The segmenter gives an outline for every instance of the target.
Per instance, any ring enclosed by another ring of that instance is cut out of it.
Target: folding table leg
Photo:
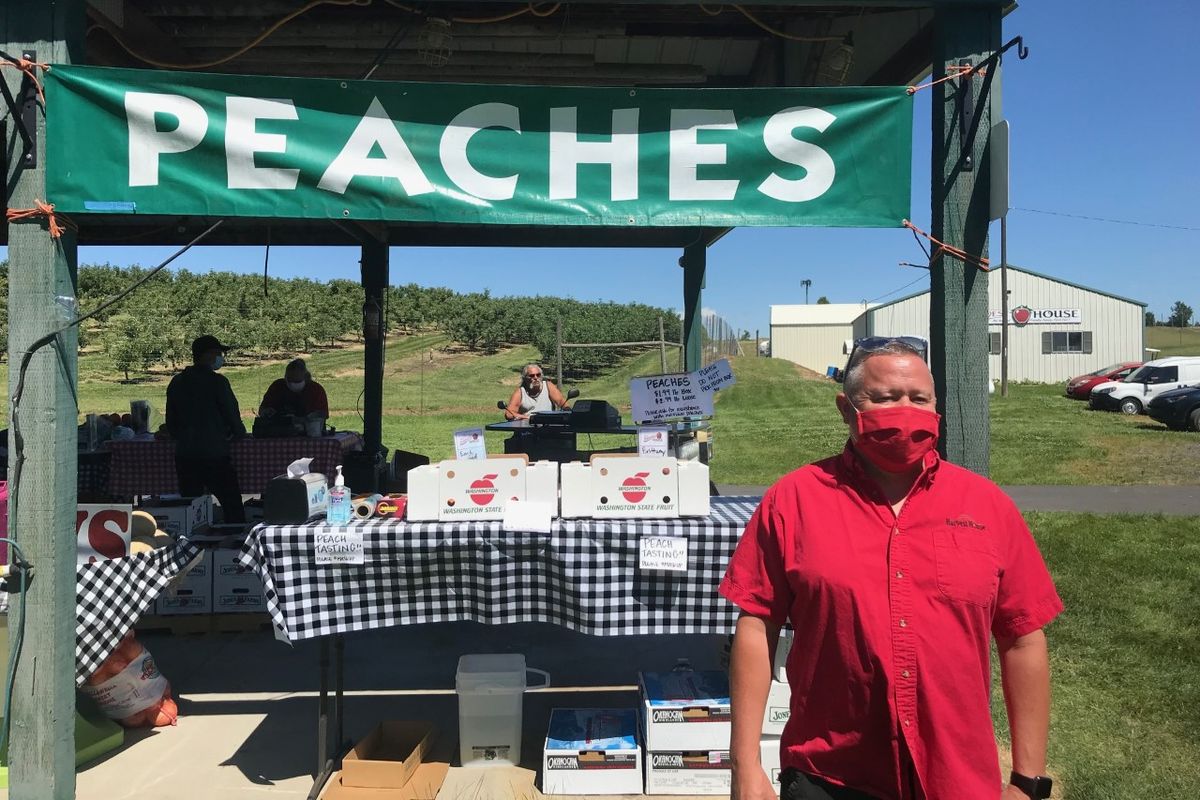
[[[316,800],[320,794],[332,773],[334,764],[329,754],[329,689],[330,645],[327,637],[321,637],[319,646],[320,684],[318,732],[318,756],[315,780],[308,796],[308,800]]]
[[[344,736],[344,635],[338,634],[334,638],[335,654],[335,708],[337,737],[335,741],[337,750],[334,754],[334,760],[340,768],[341,756],[346,750],[347,743]]]

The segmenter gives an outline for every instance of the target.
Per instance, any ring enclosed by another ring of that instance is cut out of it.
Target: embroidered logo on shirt
[[[947,518],[945,522],[948,526],[970,528],[976,530],[986,530],[986,526],[977,522],[964,513],[955,519]]]

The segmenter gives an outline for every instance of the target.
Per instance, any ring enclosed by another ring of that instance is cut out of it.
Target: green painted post
[[[10,641],[13,645],[23,605],[26,619],[14,686],[9,749],[9,796],[23,800],[74,798],[76,490],[77,482],[77,410],[74,398],[78,339],[73,328],[61,336],[61,350],[43,347],[31,360],[18,407],[9,406],[9,475],[12,480],[17,460],[15,422],[19,422],[24,460],[16,485],[10,486],[9,531],[37,572],[26,596],[11,594]],[[19,362],[34,341],[62,327],[75,314],[75,246],[72,238],[52,239],[43,220],[9,224],[9,391],[10,405],[19,380]],[[8,0],[0,12],[0,48],[16,57],[35,52],[39,62],[69,63],[79,61],[85,20],[84,0]],[[35,111],[36,148],[29,164],[15,119],[6,122],[7,179],[11,188],[9,208],[33,208],[36,200],[54,201],[45,194],[46,129],[42,110]],[[5,69],[1,77],[18,97],[24,76],[17,70]]]
[[[679,263],[684,270],[684,315],[683,324],[684,346],[684,371],[692,371],[702,367],[702,345],[703,335],[701,294],[705,283],[706,257],[706,245],[698,242],[686,247]]]
[[[950,256],[940,256],[931,266],[931,362],[942,419],[941,452],[950,460],[986,476],[989,466],[989,402],[988,275],[976,266]],[[991,126],[989,98],[983,93],[990,87],[990,79],[977,75],[969,78],[971,114],[964,138],[960,110],[960,80],[950,80],[932,88],[932,236],[978,257],[988,256],[989,186],[988,138]],[[935,14],[933,56],[934,78],[942,77],[950,66],[977,63],[999,47],[1001,30],[1000,6],[938,7]]]

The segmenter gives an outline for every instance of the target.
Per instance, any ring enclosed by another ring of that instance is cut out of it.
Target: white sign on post
[[[664,426],[643,426],[638,431],[638,455],[644,457],[667,457],[669,453],[669,429]]]
[[[657,422],[692,417],[713,416],[713,392],[700,391],[695,373],[686,373],[634,378],[630,382],[633,417],[636,423]]]
[[[315,564],[320,565],[361,565],[365,563],[362,529],[353,527],[339,527],[335,528],[324,528],[314,532],[314,542]]]
[[[715,392],[736,382],[730,365],[727,359],[721,359],[701,369],[696,373],[700,390],[706,392]]]
[[[642,536],[639,541],[639,568],[645,570],[687,572],[688,566],[688,541],[686,537],[659,536]]]
[[[487,458],[486,446],[483,428],[470,428],[453,431],[456,458],[462,460],[483,460]]]

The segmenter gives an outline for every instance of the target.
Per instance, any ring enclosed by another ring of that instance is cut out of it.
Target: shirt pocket
[[[973,530],[961,531],[948,528],[934,530],[934,546],[938,589],[945,599],[983,607],[991,606],[997,595],[1000,576],[999,560],[992,544],[985,535]]]

